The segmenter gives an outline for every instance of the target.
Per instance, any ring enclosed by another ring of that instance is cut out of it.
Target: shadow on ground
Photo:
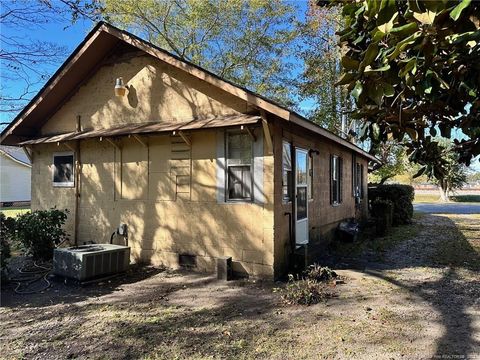
[[[421,229],[416,238],[407,240],[384,254],[383,260],[379,261],[378,256],[372,256],[368,251],[361,257],[338,256],[331,254],[324,260],[333,266],[337,264],[344,268],[355,269],[384,280],[406,291],[428,303],[441,317],[440,322],[444,329],[443,335],[437,340],[435,357],[476,355],[480,353],[479,329],[473,325],[473,314],[478,317],[479,313],[472,314],[472,309],[480,307],[480,221],[476,218],[467,218],[460,213],[453,218],[440,214],[422,216],[417,222]],[[438,269],[440,276],[430,276],[431,269]],[[469,240],[465,237],[464,232],[469,232]]]
[[[279,305],[272,296],[272,287],[261,283],[240,280],[227,283],[217,281],[216,277],[184,272],[156,272],[150,268],[139,268],[136,273],[146,273],[143,278],[128,278],[129,274],[122,280],[134,285],[116,288],[113,283],[110,290],[103,290],[99,287],[86,288],[70,287],[70,297],[57,297],[57,307],[49,302],[55,297],[41,295],[42,303],[34,296],[23,297],[25,304],[17,299],[8,303],[11,308],[23,307],[21,312],[15,311],[2,321],[10,333],[8,337],[15,338],[14,332],[29,327],[28,339],[19,340],[18,345],[10,345],[25,357],[56,358],[80,358],[102,356],[102,358],[129,359],[141,358],[153,353],[159,358],[186,358],[193,355],[202,357],[217,356],[232,358],[238,355],[246,346],[250,346],[263,330],[271,332],[273,328],[288,328],[284,318],[272,319],[272,309]],[[142,286],[136,287],[134,281],[143,280]],[[41,306],[46,306],[42,314],[37,313]]]
[[[51,275],[47,278],[51,285],[43,291],[32,294],[20,294],[16,293],[17,283],[13,281],[6,283],[2,283],[0,298],[1,307],[22,308],[37,308],[59,304],[67,304],[86,300],[93,297],[97,297],[118,291],[120,285],[136,283],[143,281],[164,271],[164,269],[145,266],[140,266],[134,265],[127,272],[106,280],[100,280],[87,285],[80,285],[66,279],[55,277]],[[44,287],[46,284],[44,280],[40,280],[38,287]],[[11,277],[15,277],[15,272],[13,272]]]
[[[16,296],[11,289],[1,295],[5,308],[1,310],[0,353],[15,357],[51,359],[64,358],[112,358],[119,359],[154,358],[346,358],[364,357],[413,358],[452,355],[470,356],[479,352],[478,333],[478,307],[480,295],[480,261],[475,242],[480,238],[480,225],[471,218],[451,218],[437,215],[426,215],[417,220],[418,233],[385,252],[382,261],[368,255],[361,257],[331,257],[330,261],[345,268],[358,270],[340,290],[340,297],[309,307],[287,307],[282,305],[280,296],[272,291],[278,284],[249,281],[219,282],[211,275],[166,271],[145,266],[102,285],[93,285],[83,288],[55,284],[50,291],[40,295]],[[439,330],[427,339],[421,337],[431,332],[429,325]]]

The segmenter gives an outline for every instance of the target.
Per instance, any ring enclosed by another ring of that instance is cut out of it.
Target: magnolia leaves
[[[391,137],[399,141],[408,136],[412,143],[420,143],[429,132],[434,137],[438,131],[442,136],[450,136],[448,129],[461,129],[470,142],[462,142],[462,152],[468,154],[461,159],[467,163],[473,156],[480,153],[478,135],[467,134],[480,134],[480,125],[478,121],[472,122],[467,119],[478,119],[480,110],[480,48],[480,3],[471,0],[441,1],[350,0],[341,2],[346,26],[340,33],[340,40],[345,50],[341,63],[344,73],[337,83],[348,89],[357,106],[353,116],[363,122],[365,131],[362,133],[373,141],[382,141]]]
[[[395,27],[391,29],[390,33],[394,35],[399,37],[403,37],[408,36],[414,33],[418,30],[418,26],[417,23],[409,23],[404,25]]]
[[[355,86],[351,92],[351,94],[358,103],[358,101],[360,96],[363,90],[363,87],[360,81],[357,81],[355,85]]]
[[[457,21],[461,14],[464,9],[470,5],[471,1],[472,0],[462,0],[460,4],[455,7],[450,13],[450,17],[454,20]]]
[[[359,68],[360,61],[352,59],[351,58],[347,56],[343,56],[341,60],[341,64],[344,69],[351,70],[355,70]]]
[[[434,21],[436,16],[436,13],[432,11],[427,11],[423,13],[415,13],[414,12],[413,17],[417,20],[422,24],[426,25],[430,25],[433,24]]]
[[[366,66],[371,64],[375,59],[377,56],[379,51],[379,47],[377,43],[373,43],[369,45],[364,54],[363,60],[361,62],[359,66],[359,70],[360,72],[365,69]]]
[[[396,19],[397,15],[397,13],[394,13],[391,19],[387,22],[383,24],[378,26],[378,30],[385,34],[389,33],[393,28],[394,26],[394,20]]]

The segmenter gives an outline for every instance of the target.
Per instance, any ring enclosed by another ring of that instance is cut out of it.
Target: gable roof
[[[30,161],[25,152],[24,149],[14,146],[10,146],[0,145],[0,154],[3,155],[20,164],[28,167],[32,167]]]
[[[103,22],[99,22],[86,37],[30,102],[2,132],[0,138],[0,144],[17,145],[21,142],[32,138],[35,134],[35,130],[42,126],[48,119],[63,103],[97,68],[103,59],[107,56],[122,42],[140,50],[172,66],[182,70],[247,102],[286,121],[291,122],[340,144],[366,157],[370,160],[379,162],[376,158],[353,144],[306,119],[297,113],[273,101],[220,77],[209,71],[182,59],[130,33]]]

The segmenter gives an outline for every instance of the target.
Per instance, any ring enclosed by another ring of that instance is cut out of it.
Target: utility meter
[[[110,244],[113,244],[114,239],[116,236],[120,236],[123,237],[126,246],[128,246],[128,231],[127,224],[121,223],[112,234],[110,238]]]
[[[121,223],[117,229],[117,234],[121,236],[124,236],[124,238],[127,234],[127,224],[122,223],[122,225]]]

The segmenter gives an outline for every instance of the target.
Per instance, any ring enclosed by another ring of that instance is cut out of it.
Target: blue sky
[[[63,21],[57,21],[39,26],[35,26],[34,30],[26,28],[20,30],[16,29],[12,29],[1,25],[0,30],[3,36],[8,37],[15,36],[24,40],[29,39],[34,40],[50,41],[65,47],[66,50],[63,58],[55,65],[50,65],[44,66],[50,74],[54,73],[71,53],[85,37],[94,25],[91,21],[85,21],[81,20],[72,25],[68,20]],[[13,94],[22,90],[25,84],[21,81],[16,82],[12,82],[6,92]],[[15,114],[0,112],[0,122],[9,122],[14,118]],[[39,90],[43,84],[39,84],[35,87]]]

